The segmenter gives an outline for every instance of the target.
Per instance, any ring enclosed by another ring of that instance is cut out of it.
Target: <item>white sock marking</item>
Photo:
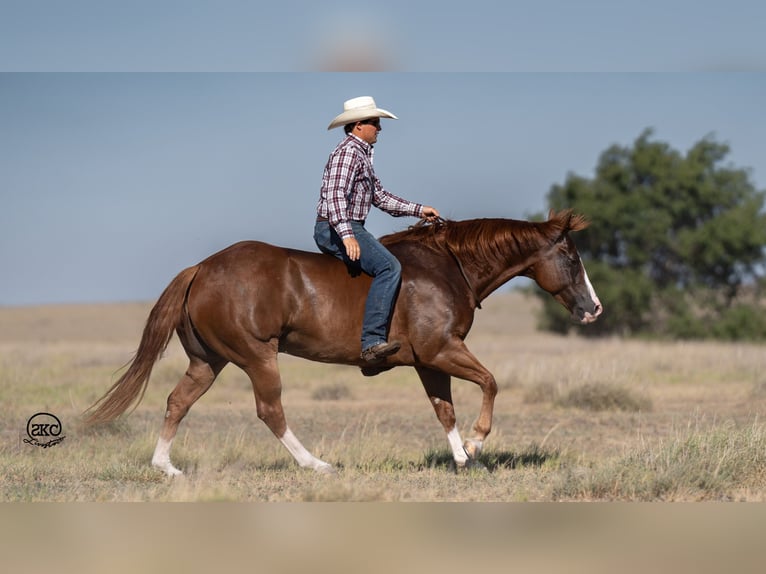
[[[463,447],[463,444],[457,427],[454,427],[447,435],[448,441],[452,450],[454,461],[460,466],[464,466],[468,459],[468,456]]]
[[[183,474],[182,471],[172,465],[169,455],[172,444],[172,439],[168,441],[160,437],[157,443],[152,459],[152,465],[164,471],[169,476],[175,476]]]
[[[306,449],[288,427],[283,436],[279,439],[301,467],[307,468],[311,468],[318,471],[327,473],[334,472],[333,466],[315,457]]]

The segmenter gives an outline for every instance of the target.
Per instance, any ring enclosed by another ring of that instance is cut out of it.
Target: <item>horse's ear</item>
[[[582,230],[588,227],[589,222],[583,215],[570,213],[569,221],[567,226],[569,230],[574,232]]]
[[[558,234],[556,241],[561,241],[567,233],[579,231],[586,228],[589,223],[585,217],[579,214],[575,214],[570,208],[557,213],[551,209],[548,216]]]
[[[566,230],[569,228],[569,223],[573,213],[572,209],[565,209],[557,213],[554,209],[550,209],[548,213],[548,221],[556,220],[557,224]]]
[[[589,221],[582,215],[574,213],[572,209],[566,209],[558,213],[557,213],[552,209],[550,209],[548,215],[548,220],[557,220],[562,230],[562,234],[570,231],[574,232],[582,230],[588,227]]]

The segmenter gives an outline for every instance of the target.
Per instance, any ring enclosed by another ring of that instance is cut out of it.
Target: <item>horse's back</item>
[[[199,271],[188,293],[188,310],[193,323],[205,340],[217,351],[237,345],[243,331],[254,340],[267,341],[277,339],[287,352],[300,355],[302,348],[314,345],[320,338],[348,345],[346,332],[354,331],[354,339],[358,339],[370,278],[363,274],[353,277],[344,263],[329,255],[282,247],[258,241],[242,241],[213,254],[199,264]]]

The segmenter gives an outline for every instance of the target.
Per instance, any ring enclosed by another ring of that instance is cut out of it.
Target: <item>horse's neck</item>
[[[542,237],[539,244],[529,244],[521,250],[517,250],[517,244],[509,245],[496,257],[489,259],[474,259],[466,264],[466,271],[470,278],[480,301],[484,299],[497,289],[515,277],[521,274],[533,264],[538,259],[543,248]]]

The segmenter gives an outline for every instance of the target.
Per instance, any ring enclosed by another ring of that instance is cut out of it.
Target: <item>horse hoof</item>
[[[325,464],[318,466],[314,469],[317,473],[329,476],[337,474],[337,470],[331,465],[325,463]]]
[[[477,460],[469,458],[465,463],[461,464],[455,463],[455,469],[456,473],[461,473],[477,471],[480,472],[488,472],[488,468],[484,464]]]
[[[482,441],[474,439],[468,439],[464,442],[463,447],[466,453],[470,459],[477,459],[481,452],[482,451],[483,443]]]
[[[482,463],[478,460],[474,459],[469,459],[465,465],[467,469],[473,471],[488,472],[488,468]]]
[[[153,464],[154,467],[157,468],[163,472],[169,477],[174,477],[183,475],[183,472],[179,469],[173,466],[173,465],[169,463],[167,464]]]

